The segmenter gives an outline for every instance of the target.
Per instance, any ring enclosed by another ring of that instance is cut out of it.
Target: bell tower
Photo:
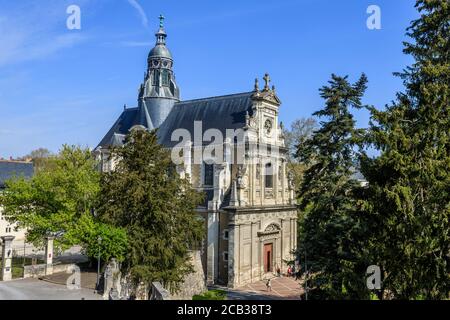
[[[150,52],[148,56],[148,67],[144,77],[144,81],[140,88],[138,101],[139,109],[140,123],[150,130],[157,128],[162,124],[169,114],[175,103],[180,100],[180,96],[179,89],[176,83],[173,71],[173,59],[169,50],[166,46],[166,41],[167,35],[164,29],[164,17],[160,15],[160,24],[159,29],[156,33],[156,42],[155,46]]]

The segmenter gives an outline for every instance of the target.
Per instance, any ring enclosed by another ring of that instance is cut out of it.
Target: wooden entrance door
[[[264,247],[264,269],[265,273],[274,271],[273,270],[273,244],[272,243],[268,244],[265,244]]]

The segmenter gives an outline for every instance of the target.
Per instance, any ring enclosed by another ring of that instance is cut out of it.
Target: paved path
[[[80,282],[81,288],[90,289],[94,291],[96,287],[97,278],[97,274],[96,272],[88,271],[82,271],[80,274]],[[56,284],[64,285],[66,284],[68,279],[71,275],[70,273],[63,272],[61,273],[55,273],[51,275],[43,277],[43,280],[49,282]]]
[[[267,292],[266,281],[261,281],[246,285],[235,289],[231,289],[222,287],[216,287],[220,289],[227,291],[227,299],[230,300],[300,300],[300,295],[303,291],[300,282],[288,277],[276,277],[271,280],[272,288],[271,292]]]
[[[51,283],[35,279],[26,279],[22,280],[15,280],[7,282],[0,282],[0,300],[83,300],[102,300],[102,297],[93,293],[93,290],[86,289],[74,290],[69,290],[65,286]]]

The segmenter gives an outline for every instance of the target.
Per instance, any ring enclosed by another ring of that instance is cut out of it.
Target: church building
[[[207,283],[235,287],[272,277],[278,269],[284,273],[287,268],[286,262],[294,260],[293,252],[297,244],[297,211],[291,175],[287,171],[287,150],[285,146],[282,126],[278,119],[281,104],[274,87],[270,87],[270,76],[265,74],[263,87],[257,79],[251,91],[222,96],[183,101],[174,74],[174,60],[166,44],[166,34],[161,16],[159,29],[156,34],[156,44],[148,56],[148,66],[144,81],[140,86],[137,107],[131,108],[126,107],[95,150],[103,171],[114,170],[114,162],[110,159],[108,151],[110,147],[123,145],[126,135],[134,128],[156,129],[160,143],[176,153],[181,149],[182,162],[176,163],[178,174],[190,180],[194,188],[206,194],[206,202],[197,208],[198,212],[204,219],[207,231],[201,257]],[[216,161],[202,155],[211,147],[212,139],[208,132],[215,134],[214,144],[224,152],[210,152]],[[192,138],[179,143],[183,133]]]

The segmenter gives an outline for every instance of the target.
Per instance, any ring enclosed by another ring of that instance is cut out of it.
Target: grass
[[[12,278],[14,279],[18,279],[23,277],[23,267],[19,267],[13,266],[12,269]]]
[[[12,262],[12,278],[15,279],[22,278],[23,276],[23,265],[31,265],[32,263],[32,258],[26,257],[25,259],[22,257],[13,257]],[[36,264],[42,264],[45,262],[42,260],[36,259]],[[0,259],[0,267],[2,264],[2,259]]]
[[[210,290],[200,295],[194,295],[192,299],[193,300],[226,300],[226,291],[222,290],[218,290],[217,289],[213,290]]]

